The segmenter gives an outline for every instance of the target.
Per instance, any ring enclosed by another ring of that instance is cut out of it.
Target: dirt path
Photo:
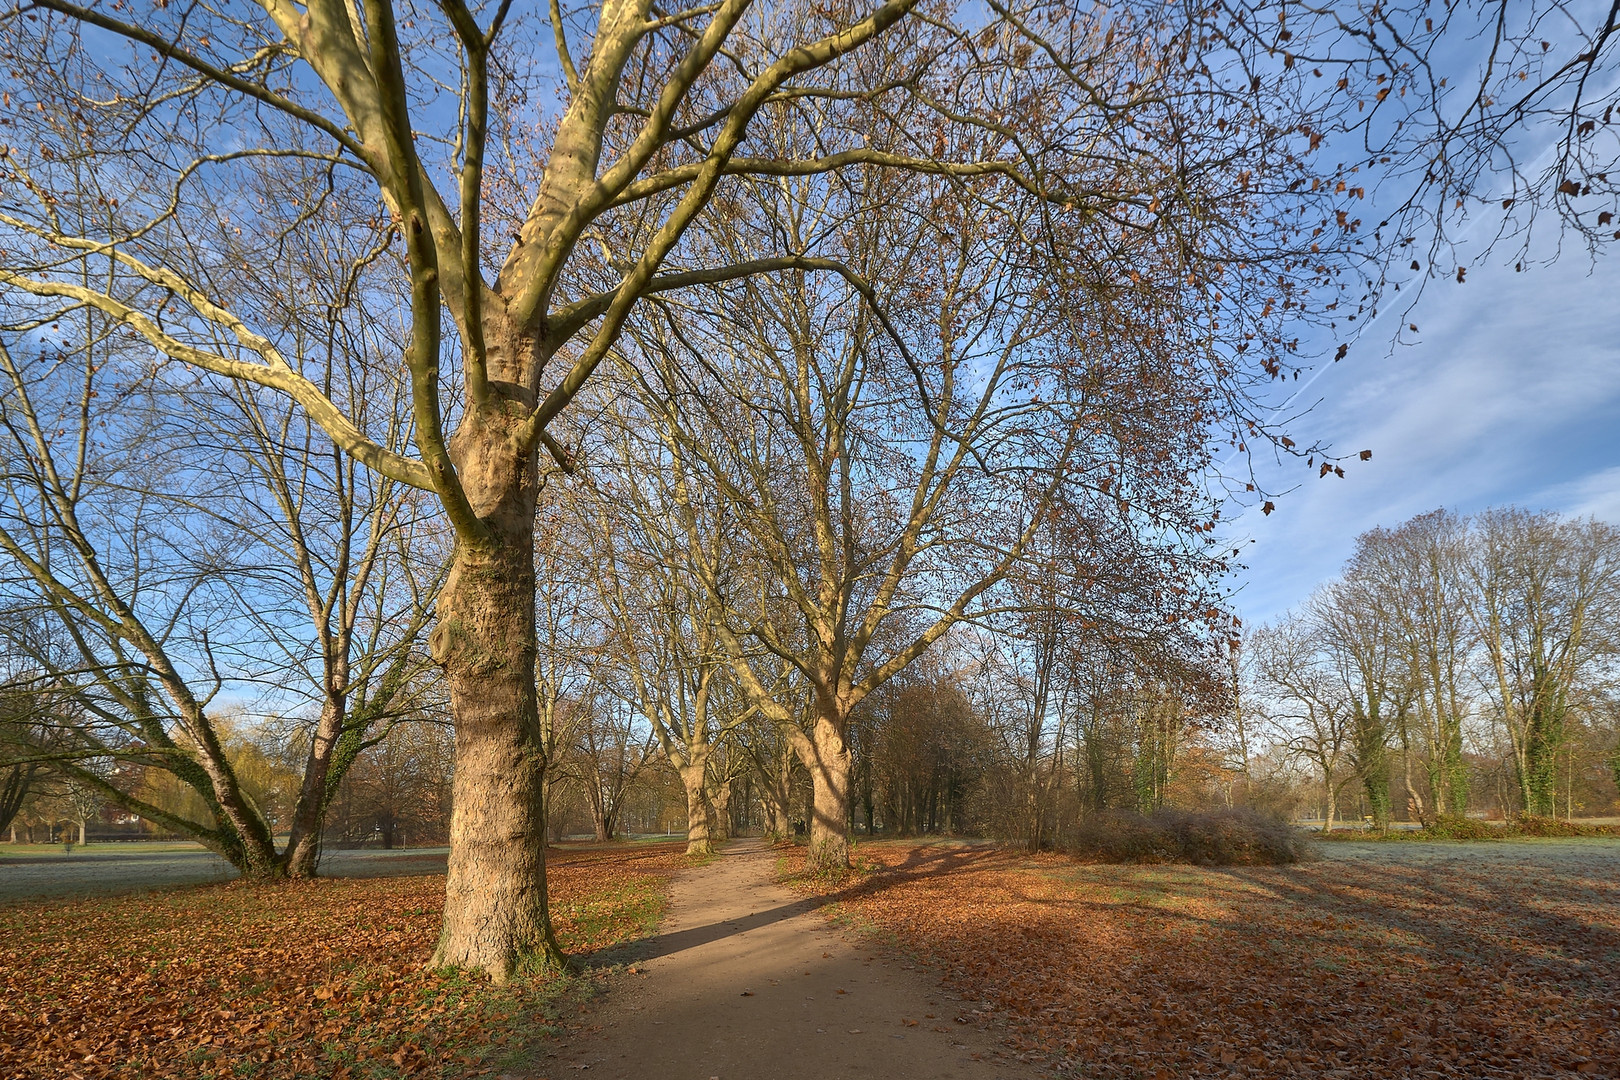
[[[587,1068],[593,1077],[671,1080],[835,1080],[846,1077],[1033,1079],[1036,1071],[1001,1058],[998,1033],[955,1018],[972,1015],[971,1007],[940,989],[933,978],[904,960],[843,936],[816,909],[816,903],[774,884],[774,855],[759,841],[733,841],[714,863],[682,875],[674,884],[671,907],[658,936],[614,956],[638,970],[588,1006],[587,1030],[564,1041],[534,1075],[557,1079]]]

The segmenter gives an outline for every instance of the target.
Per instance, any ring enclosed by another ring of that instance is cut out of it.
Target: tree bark
[[[284,857],[286,877],[298,879],[316,877],[320,832],[325,810],[327,780],[332,758],[340,737],[345,716],[344,702],[340,696],[328,694],[312,739]]]
[[[1533,816],[1556,817],[1557,757],[1562,748],[1562,716],[1553,716],[1554,710],[1536,700],[1529,710],[1524,741],[1526,764],[1524,771],[1523,787],[1527,813]]]
[[[727,779],[717,785],[709,799],[713,814],[711,832],[711,841],[722,842],[730,839],[731,833],[730,805],[733,780]]]
[[[1041,850],[1044,832],[1043,828],[1045,816],[1045,785],[1040,774],[1039,763],[1032,755],[1026,770],[1025,841],[1025,850],[1030,853],[1035,853]]]
[[[503,537],[500,546],[489,552],[459,549],[439,604],[439,622],[429,644],[446,671],[456,725],[456,753],[444,923],[432,965],[476,968],[503,982],[527,959],[561,963],[561,954],[551,931],[546,893],[543,780],[534,679],[534,583],[531,548],[527,537]]]
[[[432,965],[478,969],[502,982],[526,962],[563,963],[549,920],[545,865],[544,750],[539,727],[536,669],[534,518],[539,487],[536,457],[515,454],[510,437],[530,407],[522,390],[507,383],[505,397],[468,412],[450,445],[470,502],[489,532],[481,541],[459,538],[449,574],[439,598],[429,649],[446,674],[456,729],[456,751],[444,922]],[[492,340],[491,372],[519,364],[525,344],[509,339],[500,343],[508,353],[501,364]]]
[[[1358,711],[1355,723],[1356,766],[1374,821],[1375,828],[1383,834],[1389,831],[1391,814],[1390,795],[1390,770],[1388,758],[1388,735],[1383,722],[1376,711]]]
[[[815,717],[809,737],[795,741],[803,762],[811,774],[813,795],[809,831],[809,864],[812,871],[818,873],[848,869],[850,865],[849,852],[850,783],[852,767],[852,754],[837,724],[827,715]]]
[[[677,768],[686,794],[688,819],[688,855],[707,855],[713,852],[710,823],[714,812],[707,793],[706,784],[707,761],[705,755],[696,760]]]

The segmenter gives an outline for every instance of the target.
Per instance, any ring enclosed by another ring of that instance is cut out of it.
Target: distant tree
[[[453,736],[446,723],[419,716],[393,725],[386,738],[363,750],[349,767],[332,802],[332,817],[327,831],[339,839],[354,842],[376,838],[384,849],[442,841],[448,832],[453,761]]]
[[[1593,520],[1563,520],[1556,515],[1506,508],[1487,511],[1472,519],[1465,563],[1467,609],[1485,657],[1489,674],[1484,680],[1509,736],[1515,772],[1525,808],[1531,814],[1551,816],[1556,812],[1557,761],[1568,744],[1570,715],[1607,675],[1620,655],[1620,528]]]
[[[1466,523],[1455,514],[1439,510],[1416,517],[1394,529],[1373,529],[1359,538],[1355,566],[1375,590],[1378,617],[1406,674],[1396,684],[1411,687],[1411,706],[1396,713],[1396,737],[1402,746],[1406,789],[1419,819],[1427,823],[1439,815],[1464,813],[1468,803],[1469,781],[1463,754],[1465,721],[1473,709],[1471,661],[1477,639],[1468,611],[1463,570],[1467,541]],[[1414,762],[1420,763],[1426,784],[1417,784],[1411,770]]]
[[[1376,828],[1387,832],[1391,819],[1391,775],[1390,748],[1392,728],[1404,731],[1416,691],[1412,668],[1395,635],[1382,621],[1383,612],[1373,558],[1364,565],[1358,540],[1358,552],[1349,562],[1342,580],[1323,587],[1309,600],[1303,617],[1339,684],[1343,685],[1352,725],[1352,760]]]
[[[10,829],[29,794],[38,771],[38,765],[32,762],[14,762],[0,767],[0,830]]]
[[[979,826],[973,807],[980,798],[997,749],[994,733],[975,710],[955,675],[927,662],[870,697],[859,724],[862,764],[869,769],[875,799],[885,830],[902,835],[964,833]]]
[[[578,501],[590,516],[591,550],[582,561],[592,568],[600,607],[608,624],[608,661],[600,665],[605,684],[646,721],[663,756],[680,778],[686,796],[688,854],[709,854],[721,824],[713,796],[726,781],[716,771],[722,746],[732,731],[756,712],[742,699],[721,641],[715,595],[689,567],[695,544],[712,566],[722,559],[724,517],[691,513],[692,499],[686,496],[687,513],[677,512],[675,489],[690,480],[656,440],[646,440],[616,424],[613,453],[592,464],[591,490]]]
[[[1313,627],[1301,616],[1292,616],[1256,631],[1251,640],[1256,657],[1255,669],[1269,716],[1283,744],[1297,757],[1309,763],[1321,777],[1325,796],[1324,833],[1333,830],[1341,791],[1358,777],[1356,771],[1349,767],[1353,754],[1355,730],[1347,680],[1328,655],[1318,648]]]
[[[51,724],[42,721],[49,704],[44,695],[0,689],[0,830],[10,829],[32,793],[48,755],[48,743],[52,735]]]
[[[657,761],[655,736],[649,728],[637,723],[637,714],[616,701],[599,699],[583,705],[582,721],[577,729],[571,755],[571,766],[578,780],[591,815],[596,841],[605,843],[619,836],[620,812],[636,778]]]
[[[762,806],[766,835],[775,838],[787,838],[793,834],[793,824],[796,781],[801,777],[803,768],[782,726],[774,721],[763,719],[757,713],[734,731],[732,744],[751,764],[753,782]],[[792,712],[802,712],[805,694],[802,690],[796,694],[778,687],[773,696]]]
[[[96,789],[74,780],[65,781],[65,795],[62,803],[78,829],[77,842],[82,846],[88,843],[88,827],[90,822],[96,819],[107,804]]]

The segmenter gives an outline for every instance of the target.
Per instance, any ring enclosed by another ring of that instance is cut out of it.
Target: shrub
[[[1081,823],[1071,847],[1077,856],[1104,862],[1145,863],[1185,862],[1203,866],[1292,864],[1312,856],[1309,842],[1302,832],[1280,820],[1242,809],[1193,812],[1166,808],[1147,816],[1128,812],[1097,813]]]
[[[1419,838],[1462,840],[1486,840],[1499,839],[1513,834],[1510,825],[1498,825],[1458,815],[1441,816],[1418,834]]]
[[[1613,826],[1596,825],[1565,821],[1549,817],[1540,817],[1526,814],[1517,816],[1509,825],[1510,835],[1533,837],[1570,837],[1615,836],[1620,835],[1620,830]]]
[[[1410,839],[1444,839],[1464,841],[1518,838],[1552,838],[1620,836],[1620,830],[1615,827],[1569,822],[1553,818],[1521,814],[1508,821],[1496,824],[1459,816],[1442,817],[1419,832],[1403,834]]]

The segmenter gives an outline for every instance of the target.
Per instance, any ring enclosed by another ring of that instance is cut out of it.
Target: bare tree
[[[1464,813],[1470,788],[1463,753],[1464,722],[1472,711],[1470,664],[1476,640],[1464,595],[1462,567],[1466,551],[1466,524],[1454,514],[1439,510],[1413,518],[1395,529],[1373,529],[1359,538],[1355,565],[1376,587],[1378,618],[1390,636],[1405,674],[1396,684],[1411,687],[1411,706],[1396,713],[1396,736],[1402,745],[1406,787],[1416,815],[1427,824],[1439,815]],[[1412,773],[1413,762],[1421,763],[1426,784],[1418,784]]]
[[[750,764],[764,812],[766,836],[781,839],[793,834],[794,791],[804,772],[785,727],[772,720],[764,719],[756,712],[733,732],[732,744]],[[801,682],[792,681],[793,669],[786,668],[786,685],[777,685],[771,695],[790,712],[803,716],[808,700],[808,688]]]
[[[1566,748],[1568,717],[1613,661],[1620,646],[1620,530],[1595,520],[1565,521],[1552,514],[1534,514],[1514,509],[1489,510],[1472,520],[1466,562],[1468,608],[1490,672],[1482,682],[1493,695],[1508,735],[1524,808],[1531,814],[1551,816],[1556,812],[1557,757]]]
[[[1387,832],[1391,818],[1391,769],[1389,757],[1392,728],[1403,731],[1414,700],[1413,670],[1394,633],[1384,624],[1379,582],[1373,577],[1375,559],[1362,560],[1358,550],[1348,566],[1343,580],[1323,587],[1309,601],[1304,618],[1345,691],[1353,732],[1352,756],[1356,773],[1360,777],[1376,829]]]
[[[1256,654],[1255,670],[1268,703],[1268,714],[1291,753],[1308,762],[1322,778],[1326,807],[1323,832],[1332,832],[1341,790],[1356,779],[1356,771],[1349,767],[1353,749],[1354,729],[1344,672],[1335,670],[1315,644],[1313,628],[1297,615],[1255,632],[1251,642]]]
[[[577,729],[572,750],[573,768],[590,811],[597,842],[608,842],[618,837],[620,812],[636,778],[657,761],[655,736],[648,726],[638,724],[634,710],[604,694],[609,700],[596,700],[583,705],[583,720]]]
[[[804,185],[789,195],[760,186],[751,216],[713,241],[745,255],[755,230],[801,238],[824,216],[855,219],[845,273],[790,271],[719,290],[706,310],[660,305],[661,317],[634,324],[645,407],[677,466],[693,477],[685,491],[723,500],[738,564],[760,566],[732,590],[703,551],[692,552],[728,615],[721,632],[750,703],[787,726],[802,721],[777,705],[745,653],[744,640],[798,669],[813,689],[812,713],[795,743],[818,792],[811,842],[817,866],[846,863],[850,759],[845,738],[853,708],[963,622],[1026,606],[1000,589],[1028,557],[1043,523],[1056,519],[1075,536],[1076,576],[1116,558],[1109,579],[1135,579],[1129,595],[1152,594],[1154,614],[1169,620],[1212,617],[1210,608],[1188,612],[1189,582],[1220,563],[1203,536],[1217,511],[1167,459],[1204,462],[1202,422],[1218,389],[1170,373],[1167,339],[1146,328],[1163,313],[1136,305],[1153,297],[1096,294],[1055,305],[1018,262],[1031,253],[1005,242],[990,212],[943,183],[899,193],[880,175],[853,189]],[[933,234],[915,224],[912,206],[949,207],[954,230]],[[1118,351],[1093,332],[1091,317],[1142,330]],[[783,611],[797,623],[790,637],[780,637]]]
[[[13,823],[29,798],[49,757],[49,744],[55,726],[43,720],[52,706],[46,695],[15,690],[0,689],[0,830],[13,828]],[[5,677],[0,686],[26,680],[27,664],[18,669],[8,662]]]
[[[718,563],[725,518],[676,513],[674,491],[686,479],[677,470],[665,471],[666,456],[657,442],[638,441],[628,429],[619,428],[615,454],[593,467],[590,500],[595,550],[588,562],[595,574],[601,605],[613,626],[610,650],[616,660],[603,671],[622,685],[624,701],[646,719],[662,753],[681,780],[687,802],[688,854],[710,854],[720,812],[712,800],[718,786],[728,782],[714,776],[715,754],[729,733],[754,713],[739,696],[719,636],[714,596],[686,566],[696,544],[707,550],[710,564]]]
[[[411,716],[393,727],[387,738],[361,751],[344,774],[331,802],[325,825],[328,838],[361,843],[376,838],[384,848],[442,842],[448,830],[453,749],[453,736],[444,718],[430,715]]]
[[[0,485],[0,551],[7,557],[4,581],[15,613],[3,631],[13,651],[28,658],[30,674],[16,689],[71,700],[49,743],[34,746],[65,779],[219,852],[250,877],[308,876],[315,868],[322,812],[354,751],[384,733],[398,693],[425,658],[418,650],[438,572],[413,506],[415,491],[364,471],[279,400],[242,385],[182,374],[179,386],[164,385],[175,372],[145,370],[118,338],[118,323],[88,307],[58,315],[77,338],[30,357],[12,349],[31,332],[27,317],[0,330],[0,439],[14,465]],[[287,848],[277,851],[265,809],[246,796],[217,727],[213,700],[229,681],[234,688],[270,687],[284,710],[311,704],[315,713]],[[117,758],[169,770],[201,798],[202,819],[186,817],[152,804],[97,763]],[[387,400],[396,380],[358,363],[341,368],[356,416],[369,421],[368,398],[385,414],[378,437],[397,445],[406,439]],[[180,418],[162,407],[180,392],[191,402]]]
[[[587,783],[587,772],[578,768],[582,761],[575,753],[604,691],[602,674],[609,665],[613,642],[596,579],[597,565],[581,547],[577,499],[560,487],[544,491],[536,532],[536,563],[550,585],[537,596],[537,645],[535,666],[537,685],[537,733],[533,739],[541,768],[542,809],[549,836],[556,834],[550,823],[564,792]]]

